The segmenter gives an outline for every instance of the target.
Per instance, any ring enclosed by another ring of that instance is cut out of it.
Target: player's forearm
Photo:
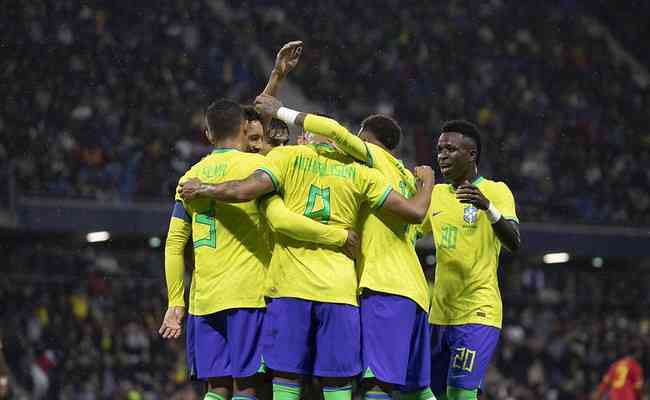
[[[315,243],[323,245],[335,246],[340,247],[344,245],[347,239],[347,231],[341,228],[325,225],[297,213],[290,211],[279,196],[273,196],[263,201],[262,208],[269,224],[275,232],[285,235],[296,240]]]
[[[184,274],[185,270],[184,259],[184,248],[191,235],[191,223],[182,220],[178,218],[172,217],[169,228],[165,246],[165,275],[168,293],[168,303],[169,307],[176,306],[184,306]]]
[[[399,217],[409,224],[421,224],[426,218],[431,199],[432,185],[426,184],[425,185],[421,185],[418,191],[413,197],[408,200],[394,191],[391,192],[384,203],[383,208]]]
[[[517,253],[520,248],[521,242],[519,230],[516,222],[501,217],[498,221],[492,224],[495,233],[502,244],[506,249],[512,253]]]
[[[280,73],[273,69],[270,75],[266,85],[262,93],[268,95],[276,97],[280,84],[284,77]],[[262,114],[262,121],[263,130],[265,134],[268,132],[272,117],[271,115],[266,114]]]
[[[199,197],[209,198],[223,202],[234,203],[245,202],[253,200],[263,194],[250,185],[247,184],[243,181],[239,180],[217,184],[202,184],[198,196]]]
[[[302,120],[302,126],[308,132],[324,136],[334,141],[340,149],[354,158],[365,163],[369,163],[369,157],[368,150],[365,144],[362,140],[336,121],[332,119],[312,114],[307,114]]]

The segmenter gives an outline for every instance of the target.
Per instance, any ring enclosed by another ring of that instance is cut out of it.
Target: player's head
[[[206,110],[205,114],[206,130],[206,135],[208,139],[213,145],[217,146],[221,145],[224,141],[238,141],[240,145],[244,143],[246,125],[242,108],[238,103],[227,99],[219,99],[210,104]]]
[[[288,125],[284,121],[274,118],[270,122],[268,130],[266,137],[266,142],[270,148],[287,145],[289,143],[290,135],[290,131]]]
[[[463,120],[452,120],[444,123],[441,129],[441,133],[438,139],[437,150],[437,159],[443,176],[448,180],[457,183],[461,183],[475,172],[479,162],[481,151],[481,138],[478,128],[470,122]]]
[[[400,127],[396,120],[389,116],[380,114],[376,114],[368,117],[363,120],[359,132],[359,137],[363,140],[383,147],[390,151],[395,150],[399,144],[402,132]]]
[[[244,116],[247,121],[246,132],[246,146],[245,151],[252,153],[259,153],[266,154],[265,151],[264,134],[262,120],[260,115],[253,106],[247,105],[242,106],[244,112]]]

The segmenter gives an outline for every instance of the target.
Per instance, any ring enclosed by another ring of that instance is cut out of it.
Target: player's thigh
[[[314,345],[313,332],[312,302],[307,300],[292,298],[274,298],[268,303],[263,325],[263,342],[262,351],[266,365],[272,370],[297,374],[311,374],[313,367],[313,349]]]
[[[447,382],[448,386],[464,389],[471,390],[480,388],[482,382],[490,362],[498,343],[500,336],[500,329],[486,325],[474,324],[467,324],[450,327],[448,340],[450,345],[451,357],[449,364],[449,370]]]
[[[351,377],[360,373],[362,369],[361,356],[361,333],[359,308],[348,304],[322,303],[314,303],[316,320],[314,368],[313,374],[320,377]]]
[[[258,372],[262,365],[262,350],[261,345],[262,327],[264,316],[264,309],[260,308],[241,308],[227,311],[227,325],[228,345],[230,353],[231,367],[232,377],[237,378],[250,377]]]
[[[409,356],[406,379],[406,383],[403,389],[407,392],[414,391],[429,387],[431,383],[431,326],[428,321],[428,313],[417,306],[414,321],[411,331],[411,338],[409,350],[408,352]]]
[[[446,394],[447,380],[451,355],[447,340],[447,333],[448,327],[440,325],[431,325],[431,331],[430,329],[431,339],[430,346],[431,354],[430,359],[431,363],[430,372],[431,376],[430,383],[431,388],[434,394]]]
[[[418,307],[416,303],[405,297],[370,291],[366,291],[362,297],[360,303],[362,342],[362,358],[365,378],[374,377],[382,382],[398,385],[406,385],[406,380],[412,336]]]
[[[228,348],[226,326],[226,317],[225,312],[220,312],[203,316],[189,315],[186,322],[187,330],[186,350],[190,372],[190,376],[197,379],[204,379],[228,376],[231,376],[230,365],[230,358]]]

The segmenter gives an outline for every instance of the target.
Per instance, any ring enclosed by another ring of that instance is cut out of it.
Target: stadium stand
[[[157,334],[158,322],[165,309],[165,290],[160,274],[161,252],[146,248],[112,249],[100,247],[85,247],[81,252],[75,246],[38,243],[13,246],[0,285],[0,316],[7,324],[3,326],[6,357],[21,388],[29,393],[44,393],[45,398],[121,399],[136,391],[142,399],[165,398],[191,399],[194,388],[188,383],[182,340],[164,342]],[[485,382],[486,399],[583,399],[594,389],[607,367],[620,353],[633,337],[650,337],[650,300],[644,294],[650,290],[650,270],[625,262],[611,264],[600,270],[573,265],[560,268],[544,267],[523,259],[515,259],[502,266],[502,288],[505,304],[504,334],[494,365]],[[650,363],[650,342],[645,340],[642,366]]]
[[[251,42],[260,43],[271,55],[283,41],[301,36],[308,46],[295,77],[306,94],[353,122],[374,111],[395,113],[416,145],[418,161],[431,161],[433,141],[440,120],[463,116],[477,120],[490,140],[491,175],[508,180],[522,205],[522,220],[571,220],[589,223],[648,224],[650,177],[644,167],[650,160],[650,135],[645,114],[650,96],[626,65],[612,55],[603,38],[591,36],[589,23],[580,19],[582,9],[567,1],[541,9],[494,1],[472,8],[468,2],[416,2],[400,9],[394,1],[383,1],[384,7],[363,7],[351,1],[341,5],[326,1],[304,4],[294,1],[234,2],[229,24],[221,23],[203,2],[193,2],[190,8],[177,1],[155,10],[100,2],[92,7],[75,1],[64,1],[47,8],[26,1],[7,22],[16,51],[4,73],[24,71],[25,77],[7,83],[8,103],[0,126],[5,133],[20,132],[19,140],[2,139],[0,158],[14,161],[20,190],[58,196],[109,199],[159,198],[168,194],[181,170],[202,154],[199,111],[217,93],[248,100],[263,83],[249,50]],[[39,54],[47,54],[49,63],[42,63]]]

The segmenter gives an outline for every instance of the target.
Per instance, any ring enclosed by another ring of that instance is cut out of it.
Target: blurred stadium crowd
[[[156,331],[166,306],[165,289],[160,275],[161,253],[154,250],[103,250],[89,247],[82,251],[57,245],[16,245],[7,260],[7,267],[0,282],[0,316],[3,320],[4,350],[17,384],[16,398],[53,398],[83,400],[118,399],[196,399],[201,387],[193,387],[187,379],[183,340],[163,342]],[[650,300],[644,294],[650,290],[650,271],[616,269],[588,270],[577,267],[544,268],[516,259],[502,267],[502,291],[506,305],[502,341],[484,385],[484,399],[517,400],[561,400],[587,399],[612,361],[628,349],[633,337],[650,337]],[[646,366],[650,361],[650,342],[638,342],[644,357],[638,361]]]
[[[306,95],[353,124],[371,112],[394,113],[415,145],[417,162],[431,161],[434,137],[441,120],[463,116],[478,122],[489,141],[484,163],[491,176],[508,181],[520,204],[522,221],[572,220],[585,223],[648,224],[650,220],[650,169],[650,129],[646,124],[650,98],[648,81],[615,56],[604,35],[574,1],[553,1],[541,9],[532,2],[408,2],[385,0],[371,8],[357,2],[276,0],[230,2],[230,14],[220,19],[207,2],[176,0],[149,7],[145,3],[63,0],[46,4],[27,0],[9,8],[3,27],[13,51],[3,62],[3,90],[6,99],[0,123],[0,167],[12,163],[20,192],[108,200],[167,199],[180,173],[206,151],[200,133],[202,107],[216,95],[248,100],[261,89],[266,71],[260,71],[252,46],[259,43],[271,56],[286,39],[303,39],[307,50],[292,77]],[[643,12],[625,20],[623,38],[645,25]]]

